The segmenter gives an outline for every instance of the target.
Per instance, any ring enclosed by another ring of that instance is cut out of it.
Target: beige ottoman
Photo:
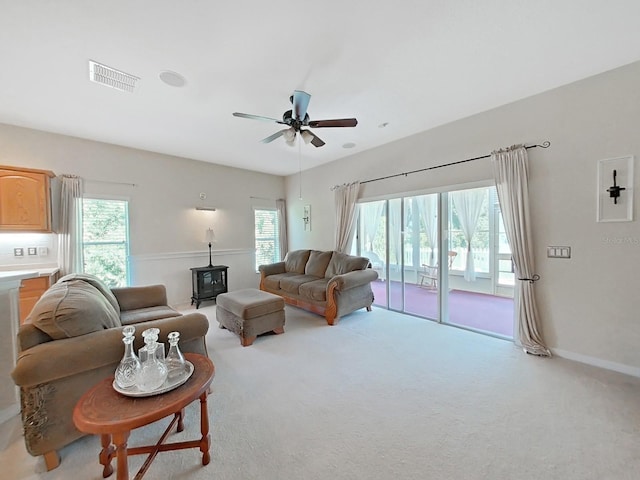
[[[256,289],[243,289],[221,294],[216,297],[216,316],[221,328],[225,328],[239,335],[243,346],[250,346],[258,335],[272,331],[277,334],[284,333],[285,316],[284,311],[284,301],[282,297]]]

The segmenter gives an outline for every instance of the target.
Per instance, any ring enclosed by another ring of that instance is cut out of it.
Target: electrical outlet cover
[[[48,255],[48,247],[37,247],[37,254],[40,256],[44,256]]]
[[[14,248],[14,256],[19,257],[25,256],[24,255],[24,249],[20,247],[16,247],[18,248]]]
[[[37,251],[36,247],[28,247],[28,254],[29,256],[33,256],[37,255]]]

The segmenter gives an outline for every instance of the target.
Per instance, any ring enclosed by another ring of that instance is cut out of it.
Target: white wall
[[[298,174],[287,178],[287,189],[290,249],[303,248],[330,249],[334,247],[334,214],[332,185],[358,180],[364,180],[479,156],[498,148],[520,143],[532,144],[550,140],[550,149],[530,149],[530,197],[537,272],[543,279],[535,285],[543,335],[548,345],[561,355],[640,376],[640,302],[638,275],[640,264],[640,229],[637,221],[620,223],[596,223],[596,169],[598,160],[631,154],[640,157],[640,62],[406,138],[303,173],[303,200],[298,199]],[[430,190],[493,178],[489,159],[362,185],[360,193],[361,198]],[[568,260],[546,258],[547,245],[572,246],[572,258]],[[302,231],[302,207],[307,204],[312,207],[312,231]],[[634,209],[637,219],[640,200],[636,194]]]
[[[213,263],[229,265],[229,288],[233,289],[258,286],[259,278],[255,272],[254,261],[252,196],[273,199],[284,197],[284,177],[263,174],[65,136],[0,124],[0,164],[52,170],[55,174],[75,174],[85,179],[85,194],[115,196],[129,200],[132,284],[165,283],[170,303],[181,304],[188,302],[191,295],[191,267],[208,265],[208,246],[203,242],[206,228],[213,227],[216,237]],[[17,264],[11,258],[13,241],[22,242],[24,237],[8,237],[13,234],[1,233],[0,264]],[[201,204],[217,207],[217,212],[196,211],[195,206]],[[50,236],[29,241],[50,242]],[[201,192],[206,194],[206,201],[199,198]]]

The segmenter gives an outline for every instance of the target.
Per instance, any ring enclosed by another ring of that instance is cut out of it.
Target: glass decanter
[[[139,372],[141,368],[141,364],[133,349],[133,345],[135,330],[134,326],[129,325],[124,327],[122,330],[123,336],[123,341],[125,348],[123,357],[115,372],[115,381],[117,386],[123,389],[127,389],[133,387],[136,383]]]
[[[165,361],[168,371],[168,378],[173,379],[182,376],[186,371],[186,366],[185,359],[178,345],[180,334],[176,331],[168,333],[168,339],[170,346]]]
[[[164,345],[157,342],[159,333],[159,329],[155,328],[151,328],[141,332],[144,339],[145,345],[139,352],[142,366],[136,382],[138,389],[144,392],[150,392],[159,389],[164,383],[167,377],[167,368],[164,361]]]

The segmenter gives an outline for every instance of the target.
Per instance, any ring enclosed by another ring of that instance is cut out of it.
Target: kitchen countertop
[[[40,276],[39,272],[34,270],[18,270],[16,271],[0,271],[0,282],[4,281],[19,280],[38,277]]]
[[[50,276],[55,274],[59,271],[59,267],[42,267],[34,265],[29,268],[0,267],[0,281],[7,280],[19,280],[31,278]]]

